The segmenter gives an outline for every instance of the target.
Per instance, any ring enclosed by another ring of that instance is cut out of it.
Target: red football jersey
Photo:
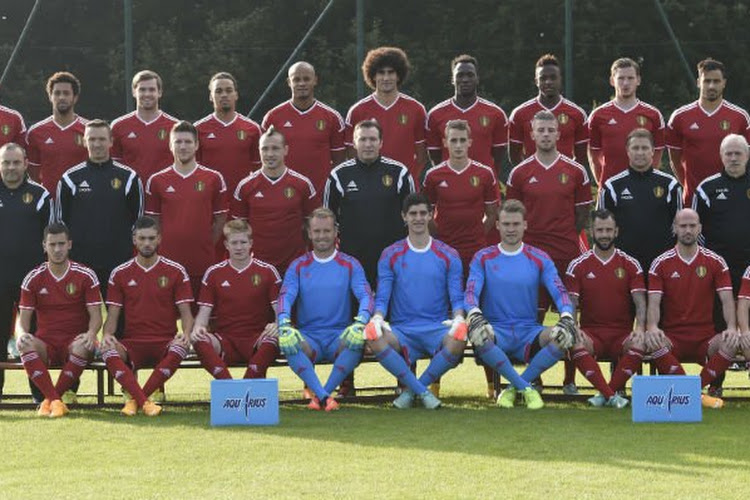
[[[70,124],[63,128],[58,125],[51,116],[31,126],[26,135],[26,150],[30,164],[40,168],[41,184],[51,193],[56,193],[57,184],[61,177],[69,168],[87,160],[88,153],[83,140],[84,131],[87,120],[79,116]]]
[[[600,186],[608,179],[614,175],[628,168],[629,164],[626,148],[627,135],[635,128],[645,128],[653,134],[655,150],[663,149],[665,144],[665,126],[662,114],[657,108],[641,101],[629,110],[623,110],[612,100],[594,109],[589,117],[588,123],[589,135],[589,147],[593,150],[602,150],[604,166],[601,174],[602,178],[596,180]]]
[[[239,182],[252,171],[257,170],[260,166],[259,148],[260,128],[256,122],[238,113],[229,123],[223,123],[214,113],[207,116],[195,123],[199,136],[199,148],[196,154],[196,159],[199,163],[215,170],[222,174],[227,185],[229,193],[233,192]]]
[[[262,169],[252,173],[237,186],[231,201],[231,213],[233,218],[242,218],[248,220],[253,232],[253,251],[258,258],[275,266],[283,274],[291,261],[306,252],[306,245],[303,235],[304,219],[317,207],[316,192],[310,180],[288,167],[281,176],[275,179],[268,178]]]
[[[445,127],[448,121],[458,119],[466,120],[471,128],[471,136],[472,144],[469,150],[469,157],[485,165],[498,168],[494,163],[492,152],[492,147],[503,147],[507,145],[508,135],[508,120],[504,111],[497,105],[487,100],[479,98],[467,109],[463,109],[457,106],[452,98],[444,101],[432,108],[429,112],[427,119],[426,141],[429,150],[441,150],[443,160],[447,160],[449,156],[448,151],[443,145]]]
[[[580,323],[582,329],[593,328],[619,329],[630,332],[634,324],[634,310],[631,297],[632,292],[646,292],[642,268],[638,261],[619,249],[615,249],[614,253],[605,263],[595,254],[594,250],[590,250],[571,262],[567,270],[565,284],[569,293],[579,297]]]
[[[181,175],[173,165],[151,176],[146,185],[146,214],[159,216],[162,235],[160,250],[161,254],[184,265],[190,276],[202,276],[206,269],[215,262],[215,246],[213,240],[213,228],[214,216],[228,212],[226,186],[221,174],[199,164],[189,175]]]
[[[19,304],[19,308],[36,311],[37,329],[35,335],[42,340],[54,340],[58,342],[72,341],[74,337],[87,331],[89,322],[88,306],[99,306],[102,302],[98,279],[95,273],[86,266],[70,261],[66,272],[59,278],[53,275],[45,262],[27,274],[22,284]]]
[[[0,105],[0,146],[10,142],[16,143],[23,147],[25,138],[26,128],[25,123],[21,114],[13,109]]]
[[[149,122],[144,122],[135,111],[115,119],[111,124],[113,140],[113,146],[111,152],[112,158],[134,169],[141,179],[147,179],[152,175],[173,163],[174,159],[169,147],[169,137],[171,129],[178,120],[166,113],[160,112],[158,117]]]
[[[750,265],[745,271],[742,278],[740,289],[738,296],[738,298],[742,298],[745,299],[750,300]]]
[[[437,227],[437,238],[451,246],[459,252],[464,266],[467,266],[474,254],[486,245],[483,221],[486,205],[498,203],[500,195],[494,172],[491,168],[471,160],[469,165],[460,172],[453,170],[446,161],[427,171],[424,181],[424,191],[435,208],[435,223]]]
[[[270,110],[265,116],[262,122],[262,127],[265,132],[272,125],[283,134],[289,147],[289,151],[285,161],[288,166],[308,178],[312,182],[316,192],[322,193],[329,173],[332,167],[331,152],[344,150],[344,131],[345,127],[343,119],[337,111],[316,100],[312,106],[306,110],[301,111],[294,106],[291,101],[287,101]]]
[[[357,102],[349,109],[346,119],[345,142],[347,146],[353,146],[353,131],[356,124],[361,121],[375,118],[382,128],[383,143],[381,154],[386,157],[396,160],[404,164],[408,169],[413,178],[418,179],[424,166],[416,164],[415,150],[416,144],[425,143],[426,111],[423,105],[416,100],[400,92],[397,98],[390,106],[385,107],[379,103],[373,94]]]
[[[124,338],[146,340],[164,340],[173,338],[177,334],[176,321],[179,317],[176,304],[193,302],[189,278],[183,266],[160,255],[156,262],[149,268],[143,268],[134,257],[114,269],[110,275],[107,297],[107,304],[121,307],[125,316],[125,325]]]
[[[510,173],[507,184],[506,199],[517,199],[523,202],[527,211],[526,217],[528,228],[525,234],[524,241],[547,252],[553,260],[571,260],[581,254],[575,223],[575,206],[592,203],[592,198],[589,178],[584,167],[562,154],[548,167],[539,162],[535,155],[528,158],[515,167]]]
[[[667,146],[671,149],[678,149],[682,151],[680,168],[685,179],[683,199],[687,202],[691,201],[696,188],[705,178],[722,171],[723,167],[720,155],[720,144],[724,137],[731,133],[743,135],[750,141],[750,117],[746,111],[739,107],[723,100],[720,106],[710,114],[705,111],[697,101],[677,109],[670,117],[667,132]]]
[[[661,328],[668,333],[672,330],[691,330],[699,333],[714,332],[713,313],[715,293],[722,290],[732,291],[732,285],[727,265],[723,258],[710,250],[699,246],[697,253],[689,263],[683,259],[674,248],[667,251],[654,260],[649,271],[648,294],[663,294],[661,306]]]
[[[551,111],[557,119],[560,136],[557,143],[557,149],[563,154],[571,158],[575,158],[575,145],[588,143],[588,129],[586,125],[587,116],[584,110],[564,97],[553,108],[547,108],[540,103],[538,96],[525,102],[514,109],[510,115],[509,132],[509,141],[523,145],[524,159],[534,154],[536,150],[535,143],[531,136],[531,122],[535,114],[541,111]]]
[[[274,322],[275,316],[273,306],[277,300],[282,278],[273,266],[257,259],[253,258],[244,269],[235,269],[228,259],[209,268],[203,278],[198,305],[212,307],[212,314],[215,318],[215,331],[222,336],[252,338],[260,335],[268,323]]]

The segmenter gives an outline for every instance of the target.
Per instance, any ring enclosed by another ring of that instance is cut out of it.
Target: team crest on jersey
[[[402,113],[398,116],[398,120],[399,124],[404,125],[406,125],[408,121],[408,117],[407,115]]]
[[[567,184],[569,180],[569,175],[565,173],[561,173],[558,178],[561,184]]]
[[[256,273],[251,276],[251,282],[253,285],[254,286],[258,286],[261,284],[262,280],[261,276],[258,274]]]
[[[389,187],[393,185],[393,177],[387,174],[382,177],[382,183],[385,187]]]
[[[83,147],[84,145],[83,135],[79,133],[75,133],[74,136],[74,141],[77,146],[79,146]]]
[[[165,288],[168,286],[169,282],[169,278],[165,276],[161,276],[157,278],[157,285],[161,288]]]
[[[0,128],[0,133],[1,131],[3,135],[8,136],[10,133],[10,126],[7,124],[3,124]]]
[[[490,124],[490,118],[486,116],[483,115],[479,117],[479,122],[482,127],[488,127]]]
[[[320,119],[316,121],[315,126],[317,130],[321,131],[325,130],[326,126],[326,122],[324,120]]]
[[[112,188],[112,189],[117,190],[122,186],[122,181],[118,178],[113,178],[110,183]]]
[[[205,182],[200,180],[195,183],[194,187],[196,191],[201,192],[205,190]]]
[[[557,118],[558,121],[560,125],[566,125],[569,121],[570,120],[569,116],[565,113],[560,113]]]
[[[284,196],[288,199],[289,199],[293,198],[296,192],[294,188],[292,187],[286,187],[283,191]]]
[[[32,203],[33,199],[33,195],[31,193],[27,192],[22,195],[22,199],[23,203],[28,204]]]
[[[158,139],[163,140],[165,140],[167,137],[168,133],[166,129],[164,128],[160,128],[157,133],[157,135]]]
[[[66,292],[67,293],[72,296],[73,295],[76,293],[77,289],[76,284],[71,282],[67,284],[65,288]]]
[[[665,192],[664,188],[660,186],[657,186],[653,188],[653,189],[654,196],[657,198],[661,198],[664,196]]]
[[[474,175],[469,178],[470,185],[474,187],[478,187],[480,183],[480,178],[477,176]]]
[[[619,279],[624,279],[626,274],[626,271],[621,267],[617,267],[614,272],[615,276]]]
[[[648,120],[645,116],[641,115],[637,115],[636,117],[636,121],[639,126],[641,127],[645,127],[648,122]]]
[[[706,267],[701,265],[696,268],[696,273],[699,278],[702,278],[706,276],[707,272],[707,271]]]
[[[240,141],[244,141],[246,139],[247,135],[247,133],[243,130],[238,130],[236,133],[237,137]]]
[[[722,130],[726,131],[729,130],[731,125],[729,121],[727,120],[722,120],[719,122],[719,126]]]

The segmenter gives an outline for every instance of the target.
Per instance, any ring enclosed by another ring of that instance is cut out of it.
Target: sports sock
[[[552,343],[550,343],[540,350],[530,361],[525,371],[521,374],[521,378],[529,382],[532,382],[544,372],[558,362],[563,356],[565,353]]]
[[[665,347],[659,349],[652,354],[653,362],[661,375],[685,375],[685,371],[677,359],[669,348]]]
[[[387,346],[384,350],[376,354],[376,358],[382,366],[410,389],[417,395],[424,394],[428,389],[421,383],[412,372],[404,359],[391,346]]]
[[[197,354],[201,364],[215,379],[232,379],[231,375],[226,364],[214,349],[211,342],[207,340],[202,340],[194,343],[194,349]]]
[[[75,382],[79,379],[83,371],[88,364],[88,360],[71,353],[70,352],[68,360],[62,368],[55,389],[57,393],[61,395],[71,388]]]
[[[355,368],[361,362],[362,351],[354,350],[345,347],[337,356],[334,362],[332,370],[326,383],[324,388],[327,393],[331,394]]]
[[[612,397],[614,393],[604,378],[598,363],[586,349],[582,348],[576,348],[571,353],[572,361],[574,365],[586,378],[604,397],[608,398]]]
[[[305,383],[322,402],[329,394],[323,387],[316,373],[312,362],[301,349],[296,353],[291,355],[287,355],[287,360],[289,365],[292,369]]]
[[[497,345],[491,342],[486,342],[483,346],[476,348],[476,352],[480,359],[502,376],[506,378],[517,390],[524,390],[531,384],[522,378],[513,367],[505,352],[500,349]]]
[[[56,390],[53,384],[47,367],[43,362],[36,351],[31,351],[21,355],[21,359],[29,378],[40,390],[46,399],[51,401],[60,399],[60,395]]]
[[[122,388],[130,394],[141,408],[147,399],[142,389],[138,383],[132,371],[124,362],[118,353],[115,349],[109,349],[101,353],[102,359],[105,363],[108,371],[115,380],[120,384]]]
[[[627,382],[640,368],[644,354],[644,352],[638,349],[630,348],[619,360],[612,375],[609,385],[612,391],[616,392],[624,388]]]
[[[168,379],[172,377],[178,368],[181,362],[187,355],[185,348],[176,344],[170,346],[166,355],[162,360],[154,369],[151,375],[143,387],[144,394],[148,397],[158,388],[162,386]]]
[[[571,360],[565,359],[564,362],[564,374],[563,385],[575,384],[575,377],[577,365]]]
[[[456,367],[461,360],[461,356],[450,353],[447,349],[443,347],[435,354],[425,370],[419,378],[419,380],[423,385],[428,386],[434,382],[439,381],[441,376],[449,370]]]
[[[269,342],[261,341],[258,348],[249,361],[247,368],[243,376],[246,379],[251,379],[266,378],[268,368],[275,360],[279,354],[279,350],[277,344],[271,341]]]
[[[710,357],[700,373],[701,381],[701,387],[704,387],[712,381],[720,374],[725,372],[732,363],[732,358],[719,351]]]

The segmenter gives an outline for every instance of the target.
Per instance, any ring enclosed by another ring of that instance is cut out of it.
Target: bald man
[[[265,116],[262,122],[264,132],[272,126],[285,136],[289,150],[286,160],[288,166],[311,180],[319,196],[323,191],[327,177],[333,167],[345,160],[344,133],[344,120],[336,110],[315,99],[315,89],[319,81],[314,68],[309,62],[299,61],[289,68],[287,81],[291,91],[291,99],[271,109]]]
[[[697,362],[703,366],[700,376],[703,388],[729,367],[740,346],[740,338],[736,326],[735,306],[728,266],[723,258],[707,248],[698,245],[698,238],[702,228],[698,213],[691,209],[681,209],[675,216],[673,227],[678,244],[655,259],[649,271],[646,340],[660,374],[685,374],[680,361]],[[713,308],[714,298],[717,293],[721,302],[723,318],[727,326],[720,334],[715,331],[713,319]],[[703,394],[702,400],[704,407],[721,408],[724,402],[717,397],[713,397]]]

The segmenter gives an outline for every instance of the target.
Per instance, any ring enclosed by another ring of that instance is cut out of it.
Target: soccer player
[[[263,130],[267,130],[272,126],[283,133],[289,146],[289,151],[286,162],[291,168],[310,179],[317,193],[322,194],[326,180],[332,168],[345,160],[344,130],[345,126],[342,116],[334,109],[316,99],[315,90],[318,80],[314,67],[308,62],[301,61],[295,63],[289,68],[287,82],[291,91],[291,99],[274,107],[264,117],[262,123]]]
[[[22,115],[16,110],[0,105],[0,147],[8,143],[23,144],[26,132],[26,126]]]
[[[502,161],[507,143],[508,121],[505,112],[497,105],[478,96],[479,77],[477,59],[469,55],[459,55],[451,61],[452,82],[455,89],[454,96],[438,104],[429,111],[427,119],[427,133],[426,138],[428,151],[433,164],[437,165],[449,158],[450,148],[444,144],[447,123],[453,120],[465,120],[472,129],[472,137],[468,155],[474,160],[499,172],[502,166]]]
[[[682,209],[676,214],[673,227],[677,238],[677,245],[655,259],[649,271],[646,341],[657,348],[652,356],[661,374],[685,374],[679,361],[692,361],[704,365],[700,375],[702,388],[706,386],[729,367],[739,346],[740,336],[736,329],[736,313],[730,278],[726,262],[719,255],[697,243],[701,228],[699,215],[691,209]],[[713,305],[715,293],[720,297],[725,322],[728,326],[723,332],[715,333],[713,321]],[[702,399],[703,406],[717,408],[723,406],[723,400],[703,394]]]
[[[626,169],[628,164],[625,147],[627,135],[635,128],[644,128],[650,131],[654,139],[653,167],[658,168],[664,146],[664,122],[662,114],[657,108],[638,99],[636,93],[641,81],[640,65],[630,58],[621,58],[614,61],[611,67],[610,85],[615,89],[615,98],[593,110],[588,120],[589,138],[589,163],[598,185],[602,186],[610,177]]]
[[[241,362],[248,366],[242,378],[265,378],[268,367],[279,354],[275,313],[281,278],[273,266],[254,257],[251,251],[253,239],[250,226],[243,220],[232,220],[224,224],[225,245],[229,253],[229,258],[209,268],[204,276],[198,301],[199,309],[191,335],[191,341],[203,367],[216,379],[232,379],[228,366]],[[209,320],[214,317],[214,330],[209,333]]]
[[[667,132],[667,142],[671,169],[683,186],[685,203],[690,204],[696,187],[703,179],[721,171],[722,163],[719,153],[722,138],[731,133],[743,135],[750,141],[750,117],[745,110],[725,100],[723,94],[726,84],[726,72],[724,64],[708,57],[697,64],[698,74],[697,84],[699,91],[699,99],[674,111],[669,120]]]
[[[375,312],[365,331],[368,343],[379,362],[407,388],[392,402],[395,407],[401,409],[410,408],[417,397],[426,409],[437,409],[442,403],[427,387],[461,362],[466,342],[467,329],[464,312],[461,262],[457,252],[446,244],[429,236],[429,223],[432,218],[432,206],[424,193],[408,195],[403,203],[402,218],[408,229],[408,236],[384,249],[378,264],[378,283],[375,301]],[[424,357],[432,358],[429,365],[418,379],[410,370],[408,365]],[[384,323],[387,316],[391,324]],[[405,360],[398,352],[404,353]]]
[[[615,243],[617,247],[638,260],[642,269],[647,270],[656,257],[674,245],[674,236],[672,226],[675,214],[682,208],[682,192],[679,182],[672,176],[653,167],[654,147],[653,135],[648,130],[638,128],[628,134],[626,144],[629,166],[626,170],[608,179],[599,191],[598,208],[611,211],[618,223],[618,235]]]
[[[502,408],[514,407],[517,392],[522,392],[528,409],[541,409],[544,405],[540,395],[530,384],[563,357],[565,350],[572,346],[576,334],[573,306],[551,259],[542,250],[524,243],[523,238],[527,226],[525,206],[518,199],[508,199],[500,206],[498,224],[502,241],[497,245],[486,247],[476,254],[472,261],[464,301],[468,314],[468,337],[481,360],[512,383],[498,395],[497,404]],[[559,322],[552,328],[541,325],[537,319],[538,297],[540,286],[545,286],[561,314]],[[511,359],[529,364],[520,376],[511,364]]]
[[[314,393],[308,407],[313,410],[333,411],[340,407],[331,394],[360,362],[365,341],[364,330],[373,312],[373,296],[361,266],[356,259],[336,249],[337,232],[334,213],[321,206],[307,218],[307,234],[312,243],[313,250],[296,259],[286,272],[279,298],[278,314],[280,347],[292,369]],[[333,362],[333,369],[326,383],[322,385],[314,369],[314,363],[326,361]],[[351,314],[354,309],[353,299],[357,300],[357,313],[350,325]],[[294,327],[292,323],[293,315],[295,319]]]
[[[327,181],[323,198],[324,205],[333,211],[339,222],[341,250],[355,257],[362,265],[371,288],[375,286],[379,258],[383,249],[405,235],[403,220],[401,216],[401,208],[407,195],[415,191],[413,179],[404,164],[380,155],[383,144],[382,128],[376,120],[365,120],[356,125],[354,131],[355,158],[346,161],[332,171]]]
[[[260,137],[260,153],[262,168],[252,173],[238,184],[231,201],[231,216],[236,219],[246,219],[254,230],[254,252],[258,258],[273,265],[280,273],[284,273],[291,262],[307,250],[303,235],[304,220],[316,206],[316,191],[308,178],[287,167],[285,161],[288,151],[288,146],[284,137],[275,127],[271,127]]]
[[[43,229],[53,221],[53,211],[51,197],[45,188],[29,179],[27,175],[28,161],[24,150],[18,143],[7,143],[0,147],[0,226],[8,236],[0,247],[0,261],[4,262],[0,270],[0,361],[6,361],[8,356],[7,344],[13,334],[21,284],[25,275],[44,260],[43,250],[39,245],[39,241],[43,239]],[[0,370],[0,399],[4,383],[4,370]]]
[[[102,358],[109,372],[130,396],[121,411],[125,416],[134,416],[140,408],[146,416],[157,416],[163,409],[148,398],[172,376],[188,353],[190,346],[188,335],[177,332],[176,323],[178,313],[184,333],[192,331],[193,325],[190,304],[193,300],[188,276],[184,267],[158,254],[158,248],[161,242],[161,236],[157,220],[143,216],[136,221],[133,232],[133,241],[138,254],[114,269],[109,280],[108,312],[100,348]],[[153,366],[153,372],[141,389],[132,371]],[[127,317],[121,339],[114,338],[121,313]]]
[[[434,223],[436,237],[458,251],[464,268],[464,274],[468,276],[468,267],[472,258],[476,252],[485,246],[485,235],[494,226],[499,198],[499,189],[493,170],[469,156],[473,142],[473,130],[466,120],[449,120],[445,126],[443,143],[449,154],[449,158],[428,171],[424,180],[424,191],[434,209]]]
[[[170,131],[178,120],[159,109],[159,101],[162,96],[162,78],[156,73],[149,70],[142,70],[135,74],[132,80],[132,94],[136,101],[136,110],[112,121],[113,143],[112,154],[113,159],[134,169],[141,179],[149,179],[151,175],[169,166],[172,161],[172,154],[170,150]]]
[[[742,279],[742,283],[738,298],[737,310],[738,322],[738,328],[741,335],[740,340],[740,349],[746,361],[746,368],[750,370],[750,265],[746,270]]]
[[[173,154],[173,164],[151,176],[146,185],[146,214],[155,218],[160,225],[163,236],[161,251],[163,255],[184,265],[189,275],[194,296],[198,294],[202,277],[208,267],[216,262],[215,249],[227,214],[226,185],[220,173],[197,163],[195,155],[199,146],[197,129],[189,122],[183,121],[173,126],[170,135],[170,148]]]
[[[78,100],[81,88],[80,81],[70,72],[56,72],[47,81],[46,88],[49,100],[52,105],[52,115],[30,127],[26,135],[26,148],[29,164],[29,174],[33,180],[40,182],[51,193],[55,193],[58,181],[67,169],[86,160],[87,154],[83,139],[86,120],[75,113],[75,105]]]
[[[584,110],[571,101],[562,96],[562,78],[559,63],[553,54],[545,54],[538,59],[535,66],[535,84],[539,91],[537,97],[524,102],[513,110],[510,116],[509,131],[509,156],[513,166],[535,153],[536,146],[532,136],[531,122],[535,114],[544,110],[551,111],[558,120],[560,136],[557,146],[561,153],[583,165],[586,161],[586,155],[588,139],[587,117]]]
[[[110,127],[105,121],[96,119],[88,122],[85,127],[84,140],[88,153],[88,160],[66,171],[57,186],[56,207],[57,219],[67,225],[75,244],[71,250],[71,258],[93,269],[102,285],[102,292],[106,299],[106,284],[112,269],[132,256],[132,226],[143,211],[143,191],[142,182],[131,168],[114,161],[109,157],[112,140]]]
[[[414,179],[420,179],[427,160],[425,141],[426,110],[423,105],[416,100],[400,92],[400,88],[407,79],[410,67],[406,53],[398,47],[379,47],[368,52],[362,66],[365,83],[374,90],[373,94],[355,103],[349,110],[346,117],[345,143],[348,147],[349,158],[353,157],[356,147],[354,136],[354,129],[357,123],[366,120],[376,120],[381,128],[383,155],[405,164]]]
[[[214,112],[194,123],[198,131],[200,147],[195,155],[198,162],[221,173],[225,180],[229,193],[233,192],[239,182],[253,171],[260,167],[258,146],[261,130],[257,123],[236,111],[236,105],[239,97],[237,80],[228,72],[220,72],[213,75],[209,82],[209,98],[213,105]]]
[[[636,260],[615,246],[618,229],[613,214],[605,209],[592,212],[592,233],[594,248],[571,262],[566,273],[566,285],[574,305],[580,312],[580,327],[576,343],[570,351],[570,356],[578,369],[594,386],[599,392],[587,401],[593,406],[607,406],[620,409],[628,405],[628,400],[618,394],[632,374],[640,367],[645,350],[646,292],[642,269]],[[609,384],[605,381],[596,358],[619,360]]]
[[[72,243],[66,226],[60,223],[52,223],[44,229],[43,246],[48,260],[28,273],[21,286],[19,332],[17,344],[24,367],[33,382],[45,396],[38,410],[38,416],[58,418],[68,413],[68,409],[61,399],[62,395],[76,383],[93,355],[97,333],[102,324],[101,307],[102,303],[98,280],[92,270],[70,260],[68,256]],[[48,370],[49,366],[57,367],[62,366],[59,380],[54,386]],[[37,327],[36,333],[31,333],[32,315],[36,315]]]

